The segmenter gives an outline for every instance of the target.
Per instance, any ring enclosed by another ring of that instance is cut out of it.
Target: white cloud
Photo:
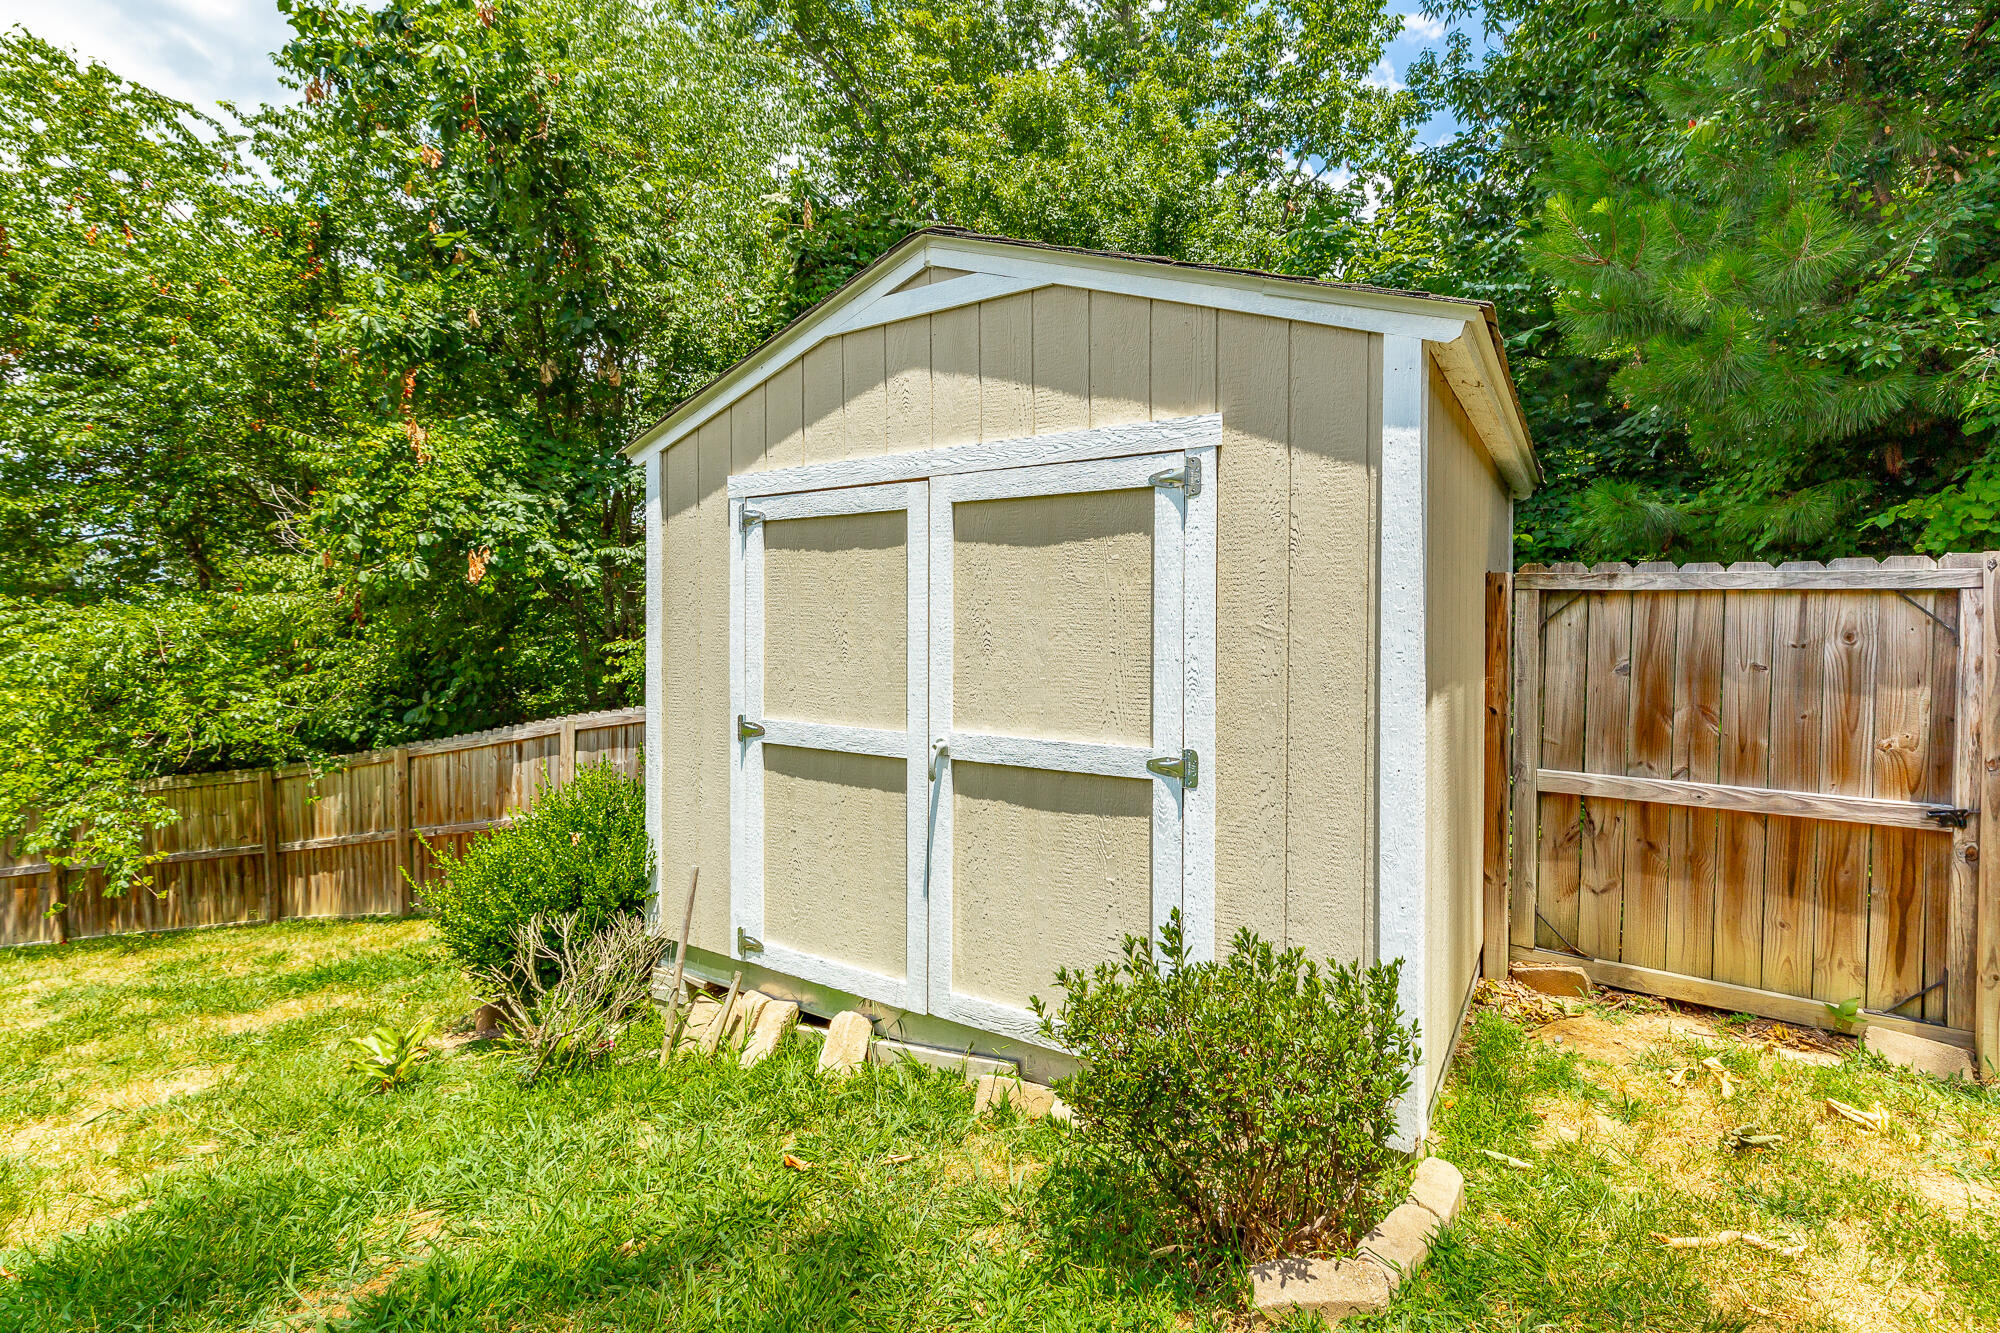
[[[272,0],[61,0],[0,0],[0,28],[22,27],[43,40],[109,67],[120,75],[215,115],[217,101],[232,100],[248,108],[286,95],[278,83],[270,54],[289,39],[292,30]]]
[[[1383,57],[1363,80],[1363,84],[1384,89],[1390,92],[1400,92],[1408,86],[1398,78],[1396,70],[1387,59]]]
[[[1434,42],[1441,39],[1445,31],[1445,25],[1442,20],[1420,14],[1406,13],[1401,16],[1403,28],[1402,36],[1415,38],[1425,42]]]

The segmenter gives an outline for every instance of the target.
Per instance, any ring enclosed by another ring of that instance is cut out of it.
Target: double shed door
[[[731,891],[736,956],[885,1004],[1032,1040],[1031,995],[1053,998],[1052,971],[1117,957],[1125,935],[1154,935],[1177,907],[1198,950],[1212,949],[1211,788],[1200,769],[1212,745],[1213,451],[1178,451],[938,474],[915,480],[733,498],[735,749]]]

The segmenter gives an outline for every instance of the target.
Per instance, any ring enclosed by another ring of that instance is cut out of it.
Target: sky
[[[0,0],[0,29],[21,25],[43,39],[108,65],[118,74],[217,115],[216,103],[229,100],[248,107],[284,95],[274,76],[270,53],[282,45],[291,31],[272,0]],[[1409,13],[1399,36],[1390,44],[1370,80],[1399,87],[1411,61],[1425,49],[1439,45],[1445,32],[1438,22]],[[1438,117],[1424,127],[1423,140],[1436,143],[1456,129],[1448,117]]]

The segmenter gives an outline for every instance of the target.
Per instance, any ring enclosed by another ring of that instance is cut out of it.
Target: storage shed
[[[662,903],[676,919],[691,871],[700,867],[689,970],[796,997],[809,1012],[863,1007],[886,1036],[1011,1056],[1033,1075],[1061,1062],[1037,1043],[1029,997],[1055,998],[1054,971],[1117,957],[1125,934],[1149,935],[1178,907],[1198,952],[1224,951],[1239,928],[1334,959],[1403,957],[1404,1008],[1422,1021],[1425,1055],[1401,1130],[1418,1135],[1479,966],[1485,573],[1510,568],[1512,504],[1539,475],[1488,304],[930,229],[915,233],[647,431],[629,448],[648,484],[647,784]]]

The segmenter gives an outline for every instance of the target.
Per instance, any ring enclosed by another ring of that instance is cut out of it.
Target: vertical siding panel
[[[1282,938],[1285,911],[1282,849],[1287,845],[1287,816],[1282,779],[1287,757],[1289,481],[1289,324],[1264,317],[1222,313],[1218,322],[1219,372],[1223,433],[1218,464],[1218,613],[1216,807],[1216,937],[1219,950],[1245,925],[1268,939]]]
[[[803,434],[803,366],[801,360],[795,359],[778,370],[764,386],[767,437],[766,452],[768,466],[775,468],[798,465],[804,461]]]
[[[1151,313],[1151,377],[1152,413],[1156,420],[1215,412],[1216,354],[1216,312],[1212,309],[1168,302],[1153,302]]]
[[[1304,947],[1314,958],[1361,959],[1368,951],[1362,912],[1370,860],[1367,826],[1370,785],[1351,776],[1371,772],[1371,729],[1367,724],[1372,686],[1371,577],[1375,547],[1373,443],[1366,414],[1353,409],[1370,384],[1371,335],[1295,323],[1290,333],[1290,550],[1288,580],[1317,592],[1291,602],[1289,638],[1302,647],[1290,660],[1286,679],[1288,730],[1286,754],[1285,944]]]
[[[696,901],[695,938],[705,948],[728,951],[729,893],[729,785],[730,743],[729,687],[728,534],[726,480],[730,459],[730,440],[725,421],[704,424],[697,439],[696,559],[701,584],[697,607],[699,641],[695,685],[698,703],[692,760],[700,775],[701,802],[695,807],[695,861],[708,888]],[[669,902],[685,889],[679,884],[668,884]]]
[[[842,341],[834,338],[817,346],[803,358],[803,436],[802,463],[820,462],[840,458],[844,447]]]
[[[1151,302],[1142,298],[1099,292],[1090,293],[1090,354],[1089,358],[1090,424],[1094,427],[1142,421],[1150,418],[1150,326]],[[1287,372],[1283,363],[1274,370],[1282,378]]]
[[[1078,288],[1048,287],[1033,292],[1034,433],[1042,434],[1083,429],[1090,425],[1089,398],[1090,349],[1091,343],[1090,294]]]
[[[703,715],[697,684],[701,663],[701,604],[706,588],[699,559],[699,435],[684,438],[665,453],[664,466],[665,557],[667,572],[663,611],[665,680],[662,772],[672,775],[672,798],[666,802],[661,877],[662,890],[661,921],[669,922],[699,855],[695,829],[705,795],[702,767],[696,760]],[[705,948],[717,943],[705,933],[698,938]]]
[[[996,440],[1025,437],[1033,431],[1033,378],[1032,293],[1023,293],[979,304],[979,439]]]
[[[979,307],[967,306],[935,314],[932,318],[932,443],[938,447],[979,441],[980,437],[980,350]]]
[[[841,457],[861,457],[885,452],[883,431],[886,414],[885,331],[881,326],[847,334],[840,340],[842,344],[844,397]]]
[[[932,387],[931,322],[928,317],[894,323],[885,328],[885,445],[892,451],[908,451],[929,447],[932,436]]]
[[[1789,790],[1818,790],[1821,778],[1820,727],[1828,594],[1796,593],[1777,598],[1773,645],[1770,779],[1772,786]],[[1762,988],[1800,996],[1811,993],[1813,908],[1818,895],[1820,823],[1800,819],[1772,818],[1768,825],[1762,976]]]
[[[733,404],[728,414],[730,433],[730,475],[736,475],[760,471],[765,468],[765,442],[767,435],[765,398],[760,389],[745,396]]]

